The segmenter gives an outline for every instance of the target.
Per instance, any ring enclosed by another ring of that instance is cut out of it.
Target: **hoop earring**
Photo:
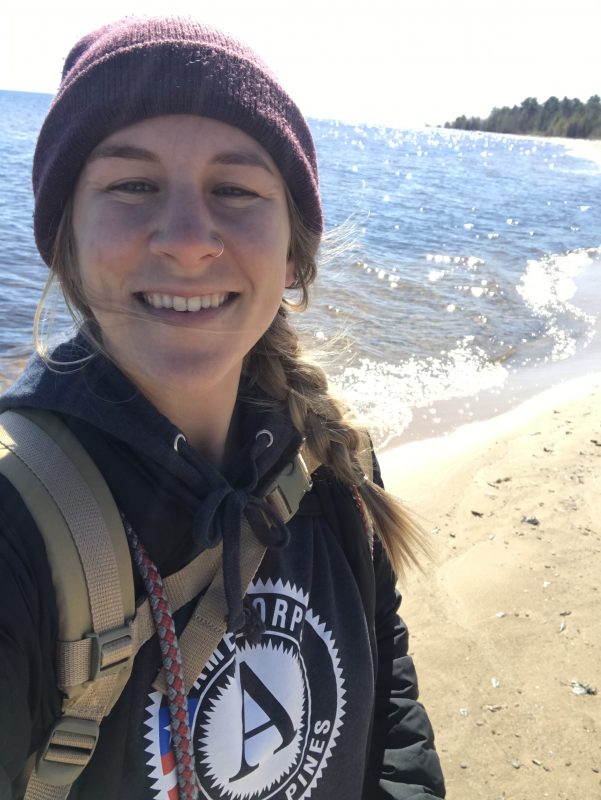
[[[220,237],[216,236],[211,237],[219,244],[220,248],[219,252],[213,254],[214,259],[215,258],[220,258],[223,253],[225,249],[225,246],[223,241]]]

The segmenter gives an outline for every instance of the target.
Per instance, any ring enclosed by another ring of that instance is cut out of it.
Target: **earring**
[[[213,254],[213,258],[218,258],[223,254],[225,247],[224,243],[221,238],[217,236],[213,236],[212,238],[217,242],[220,247],[220,248],[219,252]]]

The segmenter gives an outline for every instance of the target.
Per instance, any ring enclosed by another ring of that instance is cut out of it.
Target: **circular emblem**
[[[332,634],[308,606],[308,596],[289,583],[255,581],[247,593],[264,622],[266,630],[259,644],[251,645],[241,636],[226,635],[214,652],[189,693],[188,708],[196,758],[196,769],[203,796],[212,800],[241,800],[277,798],[292,800],[308,798],[323,773],[340,732],[344,711],[344,680]],[[171,748],[169,718],[165,698],[156,691],[149,696],[146,746],[150,779],[155,798],[169,800],[176,795],[175,763]]]

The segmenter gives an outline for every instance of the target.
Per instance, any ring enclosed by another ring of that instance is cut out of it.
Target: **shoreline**
[[[510,411],[540,395],[574,379],[578,379],[598,370],[601,362],[601,255],[595,254],[593,260],[575,279],[575,296],[578,307],[586,314],[596,318],[595,331],[586,345],[580,344],[576,352],[569,357],[536,365],[511,368],[504,383],[500,386],[463,397],[439,400],[429,404],[410,409],[412,419],[400,433],[392,435],[377,448],[379,452],[387,452],[415,441],[449,436],[464,426],[493,419]],[[599,164],[601,168],[601,140],[598,144]]]
[[[601,380],[601,371],[590,366],[580,374],[570,374],[571,370],[566,368],[567,375],[541,387],[540,381],[531,382],[529,392],[519,400],[515,397],[507,399],[508,409],[486,412],[472,420],[461,423],[450,429],[426,435],[417,435],[404,439],[404,434],[376,449],[382,471],[389,469],[395,485],[402,479],[411,481],[415,463],[423,464],[433,460],[453,458],[459,453],[486,446],[491,440],[508,433],[519,426],[532,422],[538,413],[543,413],[553,406],[571,402],[593,390]],[[405,469],[399,466],[399,461],[406,461],[412,465]],[[504,396],[505,390],[504,386],[499,395]],[[446,401],[458,403],[462,401]]]
[[[465,424],[448,433],[409,441],[377,452],[382,474],[387,490],[412,504],[421,502],[428,497],[431,491],[427,482],[423,481],[423,473],[433,469],[456,469],[458,465],[476,457],[500,440],[513,435],[522,428],[536,427],[537,416],[547,415],[555,409],[578,402],[601,388],[601,371],[591,372],[583,376],[572,378],[542,391],[503,413]],[[599,502],[601,511],[601,495]]]
[[[552,799],[601,798],[601,642],[598,611],[601,589],[601,370],[552,387],[506,413],[487,421],[472,423],[444,437],[408,443],[379,454],[386,488],[400,495],[424,529],[436,556],[423,573],[411,572],[401,586],[404,598],[401,610],[411,633],[410,652],[416,661],[422,699],[431,716],[447,782],[449,800]]]
[[[557,391],[561,394],[565,385],[582,380],[598,371],[598,365],[601,361],[601,337],[598,333],[587,348],[569,359],[553,362],[545,367],[523,368],[510,373],[507,380],[502,386],[473,395],[437,401],[431,404],[411,409],[412,419],[401,433],[390,437],[377,448],[379,456],[414,444],[453,437],[460,431],[473,426],[484,426],[498,418],[505,418],[525,406]]]

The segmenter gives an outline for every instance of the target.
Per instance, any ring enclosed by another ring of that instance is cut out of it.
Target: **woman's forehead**
[[[236,164],[260,167],[276,175],[279,171],[272,158],[259,142],[238,128],[213,118],[191,115],[167,115],[150,118],[137,122],[113,132],[95,147],[88,158],[88,162],[107,157],[136,158],[160,161],[162,154],[173,151],[186,154],[197,152],[210,155],[215,161],[224,164]]]

